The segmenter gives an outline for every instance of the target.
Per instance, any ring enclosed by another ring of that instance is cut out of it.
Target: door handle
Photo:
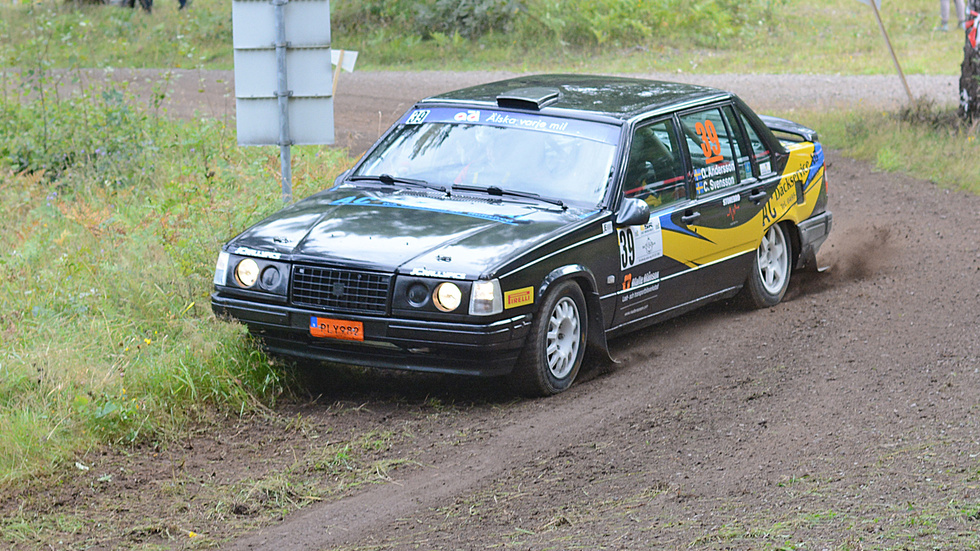
[[[688,210],[681,218],[681,222],[686,225],[690,225],[698,220],[701,216],[700,212],[696,211],[692,212]]]
[[[768,196],[764,190],[755,190],[749,193],[748,198],[757,205]]]

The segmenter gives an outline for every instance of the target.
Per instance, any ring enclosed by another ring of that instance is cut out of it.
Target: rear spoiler
[[[814,142],[818,141],[818,135],[816,131],[809,128],[788,120],[771,116],[759,115],[760,120],[780,139],[797,142],[803,141]]]

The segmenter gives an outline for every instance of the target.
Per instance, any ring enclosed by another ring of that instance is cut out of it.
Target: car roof
[[[730,97],[731,93],[708,87],[672,82],[608,76],[555,74],[524,76],[470,87],[426,98],[419,105],[438,103],[463,104],[483,107],[505,107],[538,111],[544,114],[565,114],[569,111],[602,119],[609,118],[624,121],[646,113],[662,113]]]

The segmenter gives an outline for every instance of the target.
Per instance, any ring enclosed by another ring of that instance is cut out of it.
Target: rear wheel
[[[784,296],[789,284],[791,268],[791,245],[785,229],[780,225],[774,224],[765,233],[753,261],[753,265],[745,285],[743,292],[749,304],[757,308],[769,307],[779,303]]]
[[[513,376],[513,381],[520,392],[533,396],[543,396],[557,394],[569,388],[579,372],[585,352],[588,326],[585,300],[581,288],[573,281],[564,281],[547,294],[533,323]]]

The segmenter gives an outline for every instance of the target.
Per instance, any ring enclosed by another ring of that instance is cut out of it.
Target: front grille
[[[370,313],[385,313],[391,279],[390,275],[368,272],[345,270],[307,266],[294,266],[292,278],[292,300],[294,304],[339,311]]]

